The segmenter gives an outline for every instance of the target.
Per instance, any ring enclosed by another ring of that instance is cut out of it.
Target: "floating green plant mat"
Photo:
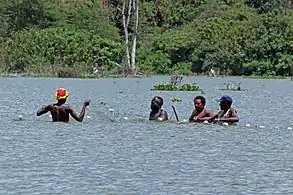
[[[158,84],[160,85],[155,85],[151,90],[169,91],[201,91],[200,87],[196,85],[185,84],[180,86],[175,86],[171,84]]]
[[[176,97],[172,98],[172,102],[182,102],[182,100],[178,98],[174,98]]]

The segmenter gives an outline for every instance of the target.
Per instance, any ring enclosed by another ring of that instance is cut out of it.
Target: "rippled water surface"
[[[154,84],[169,82],[169,77],[153,77],[140,79],[98,79],[94,80],[68,79],[12,78],[0,78],[0,130],[0,194],[81,194],[184,194],[293,194],[293,137],[292,108],[293,82],[289,80],[251,80],[234,77],[223,78],[189,77],[184,78],[185,83],[196,83],[204,90],[208,108],[216,112],[218,108],[217,98],[228,93],[234,100],[234,104],[240,114],[241,120],[238,126],[205,125],[181,123],[153,123],[148,121],[150,99],[156,94],[164,97],[164,106],[170,117],[175,118],[171,106],[175,106],[181,121],[187,119],[193,108],[192,99],[201,92],[167,92],[149,91]],[[86,112],[84,123],[72,121],[68,124],[50,122],[49,113],[37,118],[36,111],[40,105],[53,102],[54,91],[61,86],[69,90],[70,96],[68,101],[75,109],[80,110],[84,100],[90,98],[92,101]],[[246,91],[236,92],[219,90],[227,80],[241,82]],[[172,97],[180,98],[182,102],[172,103]],[[23,116],[24,120],[18,120],[19,115]],[[248,123],[252,127],[245,127]],[[108,110],[113,108],[114,112]]]

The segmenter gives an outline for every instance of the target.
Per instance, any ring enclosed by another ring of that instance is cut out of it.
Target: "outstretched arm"
[[[207,121],[205,120],[209,121],[213,116],[214,118],[214,113],[210,111],[207,111],[204,116],[205,117],[200,117],[196,120],[203,121]]]
[[[222,110],[221,109],[218,113],[210,117],[204,119],[210,122],[214,121],[216,119],[223,114],[224,111]]]
[[[85,115],[85,111],[86,107],[90,104],[90,100],[86,101],[85,101],[83,105],[82,109],[79,115],[77,115],[77,114],[73,109],[73,108],[69,106],[69,112],[70,114],[76,121],[81,122],[83,121]]]
[[[50,111],[52,107],[52,105],[43,105],[42,107],[37,110],[37,116],[40,116]]]
[[[219,118],[217,121],[232,123],[235,122],[239,122],[239,118],[236,110],[233,109],[231,112],[231,117],[227,118]]]

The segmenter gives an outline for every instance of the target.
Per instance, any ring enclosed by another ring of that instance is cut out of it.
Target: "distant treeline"
[[[234,75],[293,75],[293,0],[152,0],[141,0],[139,7],[140,18],[139,22],[136,64],[141,72],[153,74],[169,74],[176,71],[182,74],[199,74],[204,73],[212,68],[224,73]],[[123,70],[125,59],[125,50],[121,11],[122,0],[0,0],[0,72],[7,72],[30,73],[53,75],[57,75],[63,72],[72,72],[71,76],[76,76],[93,72],[93,67],[98,67],[97,73],[120,74]],[[134,24],[131,16],[130,27]]]

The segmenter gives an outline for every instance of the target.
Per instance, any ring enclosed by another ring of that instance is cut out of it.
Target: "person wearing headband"
[[[164,121],[168,120],[168,116],[167,112],[163,109],[162,110],[163,102],[163,98],[158,96],[155,96],[152,100],[150,105],[151,111],[149,116],[149,120],[160,121]]]
[[[231,97],[227,95],[223,95],[219,101],[220,110],[217,114],[207,120],[212,121],[215,123],[223,123],[234,124],[238,122],[239,122],[239,117],[236,109],[231,107],[233,106],[232,105],[233,101]]]
[[[60,88],[56,90],[55,98],[57,101],[57,103],[42,106],[42,107],[38,109],[37,114],[37,116],[40,116],[48,112],[50,112],[52,117],[53,122],[69,122],[69,115],[71,115],[76,121],[81,122],[83,121],[86,107],[90,104],[90,100],[85,101],[83,105],[83,107],[79,115],[75,112],[71,106],[71,105],[66,104],[67,99],[69,95],[68,91],[64,88]]]

